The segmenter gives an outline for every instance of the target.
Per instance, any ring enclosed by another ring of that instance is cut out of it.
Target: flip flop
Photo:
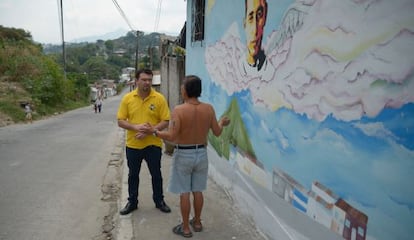
[[[189,222],[191,226],[192,226],[194,231],[197,232],[201,232],[203,229],[202,225],[200,222],[200,226],[196,226],[194,219],[191,219]]]
[[[183,231],[183,226],[184,225],[180,224],[176,226],[171,230],[175,233],[175,234],[180,235],[186,238],[191,238],[193,236],[192,232],[186,233]]]

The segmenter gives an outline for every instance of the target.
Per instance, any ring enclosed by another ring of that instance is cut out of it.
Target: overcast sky
[[[60,0],[0,0],[0,25],[7,27],[21,28],[31,33],[34,41],[42,43],[62,43],[61,34],[59,8]],[[112,0],[62,0],[63,4],[63,12],[64,34],[65,42],[85,37],[100,35],[122,29],[129,32],[131,29],[118,10]],[[186,7],[187,1],[183,0],[116,0],[128,19],[134,30],[139,30],[148,33],[156,31],[173,35],[178,35],[185,22],[186,16]],[[158,28],[156,24],[157,7],[161,2],[161,11],[159,17]]]

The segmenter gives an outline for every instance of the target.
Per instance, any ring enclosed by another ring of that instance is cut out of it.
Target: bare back
[[[216,136],[220,133],[220,128],[217,121],[213,107],[209,104],[205,103],[193,104],[185,103],[177,106],[174,110],[172,114],[172,119],[171,126],[175,136],[173,141],[177,144],[207,144],[207,135],[210,129],[211,129]]]

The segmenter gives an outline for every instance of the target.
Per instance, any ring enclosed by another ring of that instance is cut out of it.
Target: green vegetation
[[[230,144],[237,147],[240,152],[253,158],[256,158],[255,153],[246,130],[246,128],[242,119],[237,100],[236,98],[233,98],[228,108],[221,117],[226,116],[231,119],[229,126],[225,127],[220,137],[216,137],[210,132],[208,136],[209,141],[213,147],[221,157],[222,156],[229,160],[230,150]]]
[[[99,40],[94,43],[65,43],[66,56],[63,62],[62,46],[56,45],[42,45],[33,41],[30,33],[22,29],[7,28],[0,25],[0,126],[24,121],[24,103],[30,103],[34,111],[33,118],[38,119],[57,112],[61,112],[84,106],[89,105],[90,85],[103,79],[111,79],[117,82],[122,69],[135,65],[136,55],[137,38],[133,32],[129,32],[126,36],[113,40]],[[160,64],[160,58],[157,48],[160,44],[160,34],[156,33],[139,36],[138,67],[150,67],[154,70],[159,70]],[[117,90],[123,89],[123,85],[118,83]]]
[[[24,111],[21,110],[21,107],[8,101],[5,101],[1,100],[0,103],[0,112],[5,113],[5,114],[9,113],[8,115],[14,120],[23,121],[25,117],[25,115]]]
[[[66,71],[80,73],[87,75],[88,79],[96,80],[101,78],[110,79],[118,79],[121,69],[127,67],[135,66],[137,46],[137,38],[134,32],[130,32],[125,36],[117,39],[104,41],[99,39],[94,43],[83,42],[81,43],[65,43],[66,49]],[[156,33],[152,33],[147,35],[140,35],[138,39],[138,52],[137,59],[139,68],[147,67],[158,71],[160,67],[160,58],[158,48],[160,44],[160,37],[162,34]],[[53,55],[58,63],[63,66],[62,47],[55,45],[44,45],[44,52],[49,55]]]
[[[19,122],[24,121],[24,104],[29,103],[35,111],[33,115],[35,119],[56,112],[64,111],[82,105],[86,105],[89,92],[87,82],[81,83],[75,78],[71,77],[65,78],[61,66],[57,63],[53,57],[45,55],[43,52],[42,46],[32,41],[31,34],[21,29],[0,27],[0,117],[7,119],[5,124],[3,120],[0,124],[4,125],[8,123]]]

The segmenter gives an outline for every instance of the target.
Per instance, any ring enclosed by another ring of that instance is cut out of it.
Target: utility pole
[[[139,52],[138,49],[139,51],[139,35],[140,31],[137,30],[136,33],[137,42],[136,45],[135,62],[135,74],[138,70],[138,66],[139,60],[138,56]]]
[[[63,62],[64,78],[66,81],[66,54],[65,47],[64,30],[63,13],[63,0],[60,0],[60,6],[61,10],[60,12],[61,24],[61,28],[62,46],[62,50]]]
[[[149,50],[149,54],[150,66],[149,66],[151,70],[153,67],[153,52],[152,43],[150,43]]]

